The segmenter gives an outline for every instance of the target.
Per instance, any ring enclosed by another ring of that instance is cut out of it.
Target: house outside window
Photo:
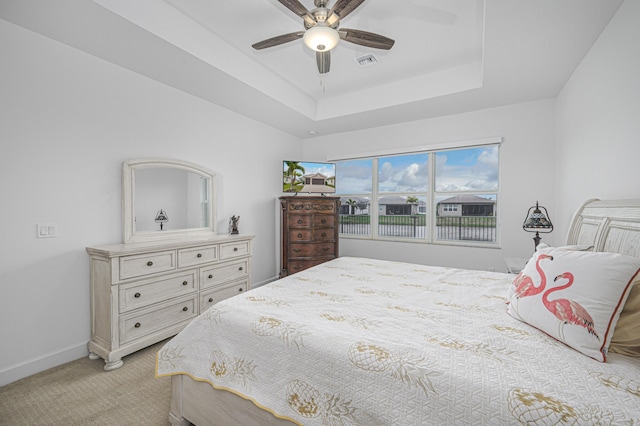
[[[387,239],[429,243],[491,245],[497,244],[499,143],[461,148],[374,157],[364,159],[337,161],[337,195],[341,195],[340,220],[340,236],[354,238]]]

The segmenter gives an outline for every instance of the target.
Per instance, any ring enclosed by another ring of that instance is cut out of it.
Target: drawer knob
[[[211,274],[207,277],[210,279],[214,278],[213,277],[213,275]]]
[[[292,251],[297,253],[303,251],[300,249],[293,249]]]
[[[302,224],[302,222],[300,218],[297,222],[298,224]]]
[[[323,232],[321,235],[322,237],[326,237],[327,234]]]
[[[140,298],[141,296],[142,295],[138,292],[136,293],[135,293],[134,297],[136,298]]]
[[[183,281],[182,285],[184,286],[188,285],[188,281],[184,280],[186,281]]]
[[[182,307],[184,308],[182,309],[184,312],[188,311],[188,307],[184,306],[186,307]]]
[[[199,252],[197,255],[197,258],[201,258],[202,256],[201,252],[200,254]]]
[[[240,289],[239,287],[239,292],[242,292],[243,290],[242,286]]]
[[[238,248],[236,247],[234,247],[233,251],[236,252],[238,251]]]
[[[241,271],[243,270],[243,268],[241,265],[238,270]]]
[[[322,224],[326,224],[327,220],[326,222],[326,219],[322,219],[321,222]]]
[[[323,251],[327,251],[330,249],[328,247],[324,247],[323,250]]]
[[[141,326],[141,322],[140,324],[139,322],[134,325],[135,328],[140,328]]]
[[[210,303],[214,302],[213,301],[213,298],[209,298],[208,301]]]
[[[300,233],[298,233],[297,236],[298,238],[302,238],[302,234]]]
[[[147,266],[152,266],[153,264],[153,262],[152,261],[148,261],[147,264]]]

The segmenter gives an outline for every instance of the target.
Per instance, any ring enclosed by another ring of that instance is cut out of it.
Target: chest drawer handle
[[[209,298],[208,301],[210,303],[214,302],[213,301],[213,298]]]
[[[298,238],[302,238],[302,234],[300,233],[298,233],[297,236]]]
[[[135,293],[134,297],[136,298],[140,298],[141,296],[142,295],[138,292],[139,293]]]
[[[139,322],[134,325],[135,328],[140,328],[141,326],[141,322],[140,324]]]
[[[292,251],[297,253],[303,251],[300,249],[293,249]]]
[[[321,235],[322,237],[326,237],[327,235],[327,234],[323,232]]]
[[[234,252],[237,252],[238,250],[238,248],[236,247],[234,247]]]
[[[207,278],[212,279],[213,277],[213,275],[211,274],[207,276],[209,277]]]
[[[183,281],[182,285],[184,286],[188,285],[188,281],[184,280],[186,281]]]
[[[327,220],[326,222],[326,219],[322,219],[321,222],[322,224],[326,224]]]
[[[243,269],[243,267],[241,266],[237,269],[240,271],[244,270]]]
[[[321,250],[326,251],[330,250],[329,249],[328,247],[325,247]]]
[[[182,311],[186,312],[187,310],[188,312],[188,307],[184,306],[186,307],[183,307]]]
[[[148,261],[147,264],[147,266],[152,266],[153,264],[153,262],[152,261]]]
[[[300,218],[297,222],[298,224],[302,224],[302,220]]]
[[[199,252],[197,255],[197,258],[201,258],[202,256],[201,252],[200,254]]]

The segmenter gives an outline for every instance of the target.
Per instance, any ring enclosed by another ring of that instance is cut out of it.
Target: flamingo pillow
[[[615,253],[579,251],[548,247],[536,251],[521,273],[514,281],[508,293],[508,314],[540,330],[580,352],[604,363],[616,324],[630,291],[633,281],[640,269],[640,259]]]

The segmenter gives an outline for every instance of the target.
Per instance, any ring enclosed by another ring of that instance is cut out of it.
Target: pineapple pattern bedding
[[[427,424],[640,425],[640,360],[611,353],[604,364],[581,354],[506,314],[506,293],[515,276],[494,272],[465,270],[359,258],[342,257],[213,305],[161,349],[157,356],[157,376],[184,374],[253,401],[258,407],[302,425],[422,425]]]

